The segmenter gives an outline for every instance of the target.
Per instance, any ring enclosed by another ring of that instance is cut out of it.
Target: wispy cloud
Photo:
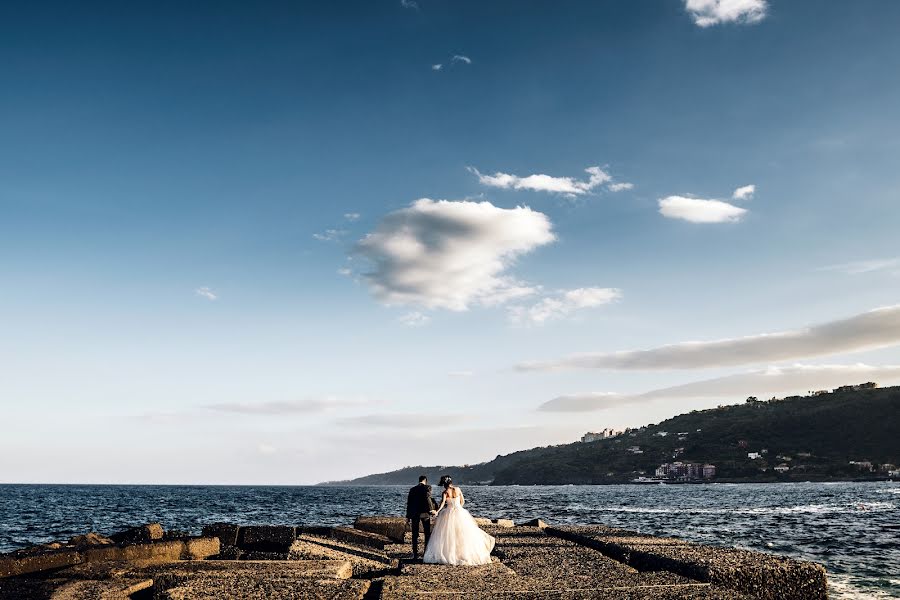
[[[339,241],[343,236],[347,234],[347,230],[333,229],[328,229],[321,233],[314,233],[313,238],[320,241],[324,241],[328,242]]]
[[[345,268],[339,268],[337,271],[338,274],[344,276],[348,276],[346,277],[352,276],[353,272],[350,268],[343,267]]]
[[[882,271],[889,271],[900,272],[900,257],[893,258],[873,259],[847,262],[827,266],[819,268],[820,271],[836,271],[852,275],[863,274]]]
[[[278,449],[274,446],[270,444],[266,443],[259,443],[257,447],[258,453],[264,455],[273,455],[277,453]]]
[[[203,297],[211,301],[215,301],[218,299],[218,295],[208,287],[204,286],[199,288],[195,289],[195,294],[199,296]]]
[[[776,362],[860,351],[900,344],[900,304],[862,313],[849,318],[789,331],[712,341],[691,341],[644,350],[581,354],[546,362],[527,363],[517,366],[521,370],[549,371],[571,369],[644,370],[695,369],[723,367]]]
[[[357,427],[370,427],[400,429],[407,430],[411,428],[426,428],[430,430],[453,426],[472,421],[472,415],[450,414],[413,413],[382,413],[343,418],[338,420],[340,424]]]
[[[456,378],[467,378],[472,377],[476,374],[470,370],[461,370],[459,371],[452,371],[448,373],[448,376]]]
[[[580,311],[608,304],[621,298],[622,294],[619,289],[611,288],[591,287],[560,291],[553,295],[545,298],[530,306],[514,306],[509,308],[509,318],[515,325],[541,325],[547,322],[567,318]]]
[[[431,317],[419,311],[415,311],[401,315],[397,320],[401,324],[408,327],[420,327],[430,323]]]
[[[752,199],[755,193],[756,187],[753,183],[745,186],[740,187],[735,190],[732,195],[732,199],[740,201]]]
[[[763,398],[771,394],[778,395],[802,394],[812,390],[831,389],[840,386],[872,381],[888,385],[900,382],[900,365],[874,366],[860,363],[845,365],[817,365],[799,364],[784,366],[774,366],[764,369],[698,381],[676,386],[657,389],[634,395],[610,393],[588,393],[560,396],[541,404],[538,410],[549,412],[588,412],[659,399],[712,398],[731,398],[737,400],[750,395]]]
[[[550,220],[546,215],[526,207],[504,209],[487,202],[455,201],[420,199],[408,207],[388,214],[375,229],[356,244],[355,252],[369,260],[374,269],[362,276],[377,299],[389,305],[407,305],[463,311],[474,305],[494,305],[533,293],[535,289],[515,279],[507,273],[518,257],[555,240]]]
[[[347,213],[344,213],[344,218],[348,221],[354,222],[355,221],[359,220],[361,216],[361,214],[357,212],[351,212]]]
[[[559,177],[542,174],[534,174],[522,177],[517,175],[500,172],[492,174],[483,174],[477,168],[470,166],[466,169],[474,174],[482,185],[504,189],[525,190],[545,192],[562,194],[571,197],[587,194],[605,184],[607,189],[611,191],[620,191],[633,188],[633,184],[627,183],[614,183],[611,175],[599,166],[589,167],[585,169],[589,179],[581,180],[566,176]]]
[[[708,27],[724,23],[753,24],[761,21],[767,16],[768,4],[767,0],[684,0],[685,7],[695,24],[701,27]]]
[[[418,3],[414,0],[400,0],[400,4],[402,8],[418,11],[420,7]]]
[[[293,401],[276,401],[257,403],[219,403],[207,405],[203,408],[212,411],[222,413],[242,415],[275,416],[297,414],[310,414],[323,413],[337,409],[362,406],[368,403],[368,399],[361,397],[350,398],[331,396],[317,398],[310,398]]]
[[[434,71],[439,71],[444,70],[445,66],[450,67],[460,64],[465,65],[471,65],[473,61],[470,57],[463,55],[456,54],[456,55],[451,56],[446,66],[444,63],[436,63],[431,65],[431,69]]]
[[[697,198],[673,195],[658,200],[660,214],[668,218],[684,220],[695,223],[724,223],[740,221],[748,211],[744,209],[720,200]]]

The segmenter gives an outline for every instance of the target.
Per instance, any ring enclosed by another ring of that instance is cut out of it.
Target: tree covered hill
[[[413,466],[387,473],[377,474],[335,484],[358,485],[387,484],[413,484],[420,473],[436,482],[440,474],[450,474],[458,483],[527,484],[596,484],[625,482],[642,475],[652,476],[659,464],[676,461],[706,463],[716,465],[718,481],[826,480],[872,477],[877,474],[850,462],[871,462],[875,466],[887,464],[900,465],[900,387],[859,389],[849,386],[832,392],[763,401],[750,398],[744,403],[688,413],[611,438],[588,443],[575,443],[520,451],[473,466]],[[787,464],[791,470],[781,474],[772,469],[778,464]],[[759,458],[750,459],[748,453],[759,453]]]

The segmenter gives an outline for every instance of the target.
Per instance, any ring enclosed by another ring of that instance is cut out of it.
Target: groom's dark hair
[[[419,483],[421,483],[427,481],[427,476],[425,475],[420,475],[418,479]]]

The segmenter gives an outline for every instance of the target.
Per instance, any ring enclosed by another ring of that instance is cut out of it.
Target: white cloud
[[[477,169],[471,166],[466,169],[476,175],[480,183],[486,186],[507,189],[539,191],[562,194],[572,197],[589,193],[599,186],[612,182],[612,178],[608,173],[598,166],[588,167],[585,171],[589,176],[587,180],[577,180],[571,177],[556,177],[543,174],[533,174],[525,177],[499,172],[489,175],[483,174]]]
[[[468,65],[472,64],[472,60],[468,56],[462,55],[453,55],[451,59],[451,63],[457,63],[461,62]]]
[[[493,305],[533,293],[534,289],[508,275],[507,271],[518,257],[555,240],[550,220],[546,215],[526,207],[504,209],[485,202],[433,200],[425,198],[416,201],[408,207],[388,214],[375,229],[356,244],[356,252],[369,260],[375,269],[362,275],[376,298],[389,305],[406,305],[462,311],[473,305]]]
[[[204,406],[209,410],[224,413],[246,415],[273,416],[295,414],[312,414],[328,412],[335,409],[353,407],[368,404],[368,399],[361,397],[353,397],[347,398],[332,396],[318,398],[310,398],[294,401],[276,401],[257,403],[218,403]]]
[[[419,10],[419,4],[414,0],[400,0],[400,4],[402,8],[414,10]]]
[[[862,274],[888,270],[896,270],[900,269],[900,256],[895,258],[877,259],[855,261],[825,266],[817,270],[823,271],[836,271],[852,275]]]
[[[208,287],[204,286],[195,290],[195,294],[199,296],[203,297],[211,301],[216,301],[219,296]]]
[[[264,455],[272,455],[277,453],[277,448],[271,444],[263,443],[259,443],[257,447],[258,453]]]
[[[667,218],[680,219],[695,223],[713,223],[736,222],[742,219],[747,210],[719,200],[697,198],[678,196],[670,196],[658,200],[659,212]]]
[[[685,7],[697,26],[706,27],[724,23],[752,24],[760,22],[766,17],[768,6],[767,0],[684,0]]]
[[[351,222],[359,220],[361,216],[361,214],[357,212],[351,212],[347,213],[344,213],[344,217],[347,221],[351,221]]]
[[[407,327],[420,327],[425,325],[430,322],[431,318],[429,316],[418,311],[414,311],[397,317],[398,322]]]
[[[414,428],[421,428],[431,430],[460,424],[474,420],[471,415],[451,414],[444,415],[427,413],[420,414],[412,413],[382,413],[343,418],[338,420],[340,424],[359,427],[372,427],[408,430]]]
[[[860,351],[900,344],[900,304],[862,313],[849,318],[794,330],[723,340],[686,342],[644,350],[581,354],[553,361],[519,365],[520,370],[606,369],[613,370],[653,370],[713,368],[774,362]]]
[[[755,193],[756,186],[753,184],[748,185],[736,188],[732,195],[732,199],[740,201],[741,200],[747,200],[752,199]]]
[[[544,298],[538,302],[528,307],[518,306],[510,307],[509,314],[511,321],[516,324],[540,325],[549,321],[567,318],[578,311],[611,303],[621,297],[621,290],[614,288],[589,287],[561,291],[552,296]]]
[[[467,378],[472,377],[476,374],[470,370],[461,370],[459,371],[453,371],[448,373],[448,376],[456,378]]]
[[[344,276],[351,276],[353,273],[351,269],[344,267],[346,268],[341,268],[337,270],[337,274]]]
[[[634,188],[634,184],[627,182],[622,182],[618,183],[612,183],[607,186],[610,192],[617,192],[621,191],[630,190]]]
[[[328,229],[321,233],[314,233],[312,237],[320,241],[326,241],[328,242],[337,241],[345,235],[348,231],[336,229]]]
[[[841,386],[873,381],[886,385],[900,383],[900,365],[874,366],[859,363],[847,365],[816,365],[798,364],[786,366],[773,366],[769,368],[693,382],[681,385],[658,389],[635,395],[608,393],[589,393],[560,396],[542,404],[537,410],[551,412],[586,412],[660,399],[709,398],[730,398],[737,400],[753,395],[763,399],[771,395],[781,396],[806,393],[811,390],[832,389]]]
[[[431,65],[431,69],[434,71],[440,71],[443,67],[444,66],[440,63],[436,63],[438,64],[433,64]]]

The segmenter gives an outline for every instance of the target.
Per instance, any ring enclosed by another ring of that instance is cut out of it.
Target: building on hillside
[[[619,436],[623,431],[618,431],[611,428],[605,428],[598,432],[588,432],[581,437],[581,442],[588,443]]]
[[[855,466],[860,470],[872,472],[875,469],[871,461],[849,461],[849,464]]]
[[[871,389],[876,389],[879,385],[875,382],[868,382],[860,384],[840,386],[840,387],[834,389],[834,392],[838,392],[857,391]]]
[[[655,474],[657,478],[680,481],[693,481],[714,478],[716,469],[714,465],[676,461],[676,462],[662,464],[656,469]]]
[[[775,472],[783,473],[787,472],[791,469],[790,468],[786,463],[782,463],[774,467]]]
[[[641,450],[640,446],[632,446],[628,448],[625,450],[633,454],[643,454],[643,450]]]
[[[761,454],[757,452],[749,452],[747,455],[748,459],[755,460],[761,458]]]

